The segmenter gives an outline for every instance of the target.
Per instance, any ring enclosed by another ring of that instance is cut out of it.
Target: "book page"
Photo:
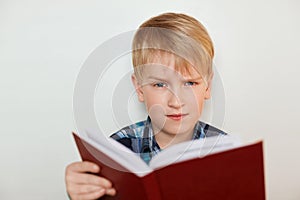
[[[149,166],[153,169],[161,168],[162,167],[176,163],[181,162],[195,158],[199,158],[215,153],[235,148],[242,146],[240,141],[237,137],[225,135],[221,135],[213,137],[209,137],[202,139],[195,140],[189,141],[174,145],[163,150],[150,161]]]
[[[94,133],[90,130],[86,132],[85,136],[81,135],[79,137],[109,157],[114,160],[125,168],[129,170],[128,171],[133,173],[140,177],[144,176],[152,172],[153,170],[136,154],[118,142],[111,138],[108,138],[103,135],[95,133]]]

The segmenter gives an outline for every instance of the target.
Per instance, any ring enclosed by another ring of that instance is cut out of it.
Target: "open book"
[[[107,196],[102,197],[101,199],[147,199],[151,200],[170,199],[174,200],[179,199],[232,199],[255,200],[265,199],[264,175],[262,141],[246,145],[242,145],[236,138],[229,136],[219,136],[190,141],[174,145],[164,150],[154,157],[152,159],[148,165],[136,154],[121,144],[112,139],[98,134],[96,139],[95,134],[90,132],[83,135],[73,134],[81,156],[84,161],[90,161],[98,164],[101,168],[100,175],[112,181],[113,184],[117,191],[117,195],[113,197]]]

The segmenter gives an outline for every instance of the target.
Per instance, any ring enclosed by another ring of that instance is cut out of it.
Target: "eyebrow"
[[[191,78],[187,78],[183,80],[187,81],[195,81],[204,79],[200,76],[201,77]]]
[[[200,75],[199,77],[193,78],[182,78],[181,81],[191,82],[195,82],[203,80],[203,79]],[[168,80],[164,78],[160,77],[150,76],[146,78],[149,79],[165,82],[168,82]]]
[[[153,79],[162,81],[166,81],[164,78],[152,76],[146,77],[149,79]]]

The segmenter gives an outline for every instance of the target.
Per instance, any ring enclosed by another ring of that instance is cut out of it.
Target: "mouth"
[[[167,115],[165,116],[173,120],[177,121],[181,120],[186,116],[189,114],[169,114],[171,115]]]

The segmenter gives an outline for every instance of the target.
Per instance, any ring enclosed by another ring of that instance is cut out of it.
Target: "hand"
[[[98,175],[88,174],[88,172],[92,173],[96,173],[100,172],[100,167],[96,164],[89,162],[86,161],[82,162],[78,162],[72,163],[66,167],[65,178],[67,191],[72,200],[88,200],[97,199],[101,197],[106,194],[113,196],[116,194],[116,190],[112,186],[111,182],[105,178],[97,176]]]

